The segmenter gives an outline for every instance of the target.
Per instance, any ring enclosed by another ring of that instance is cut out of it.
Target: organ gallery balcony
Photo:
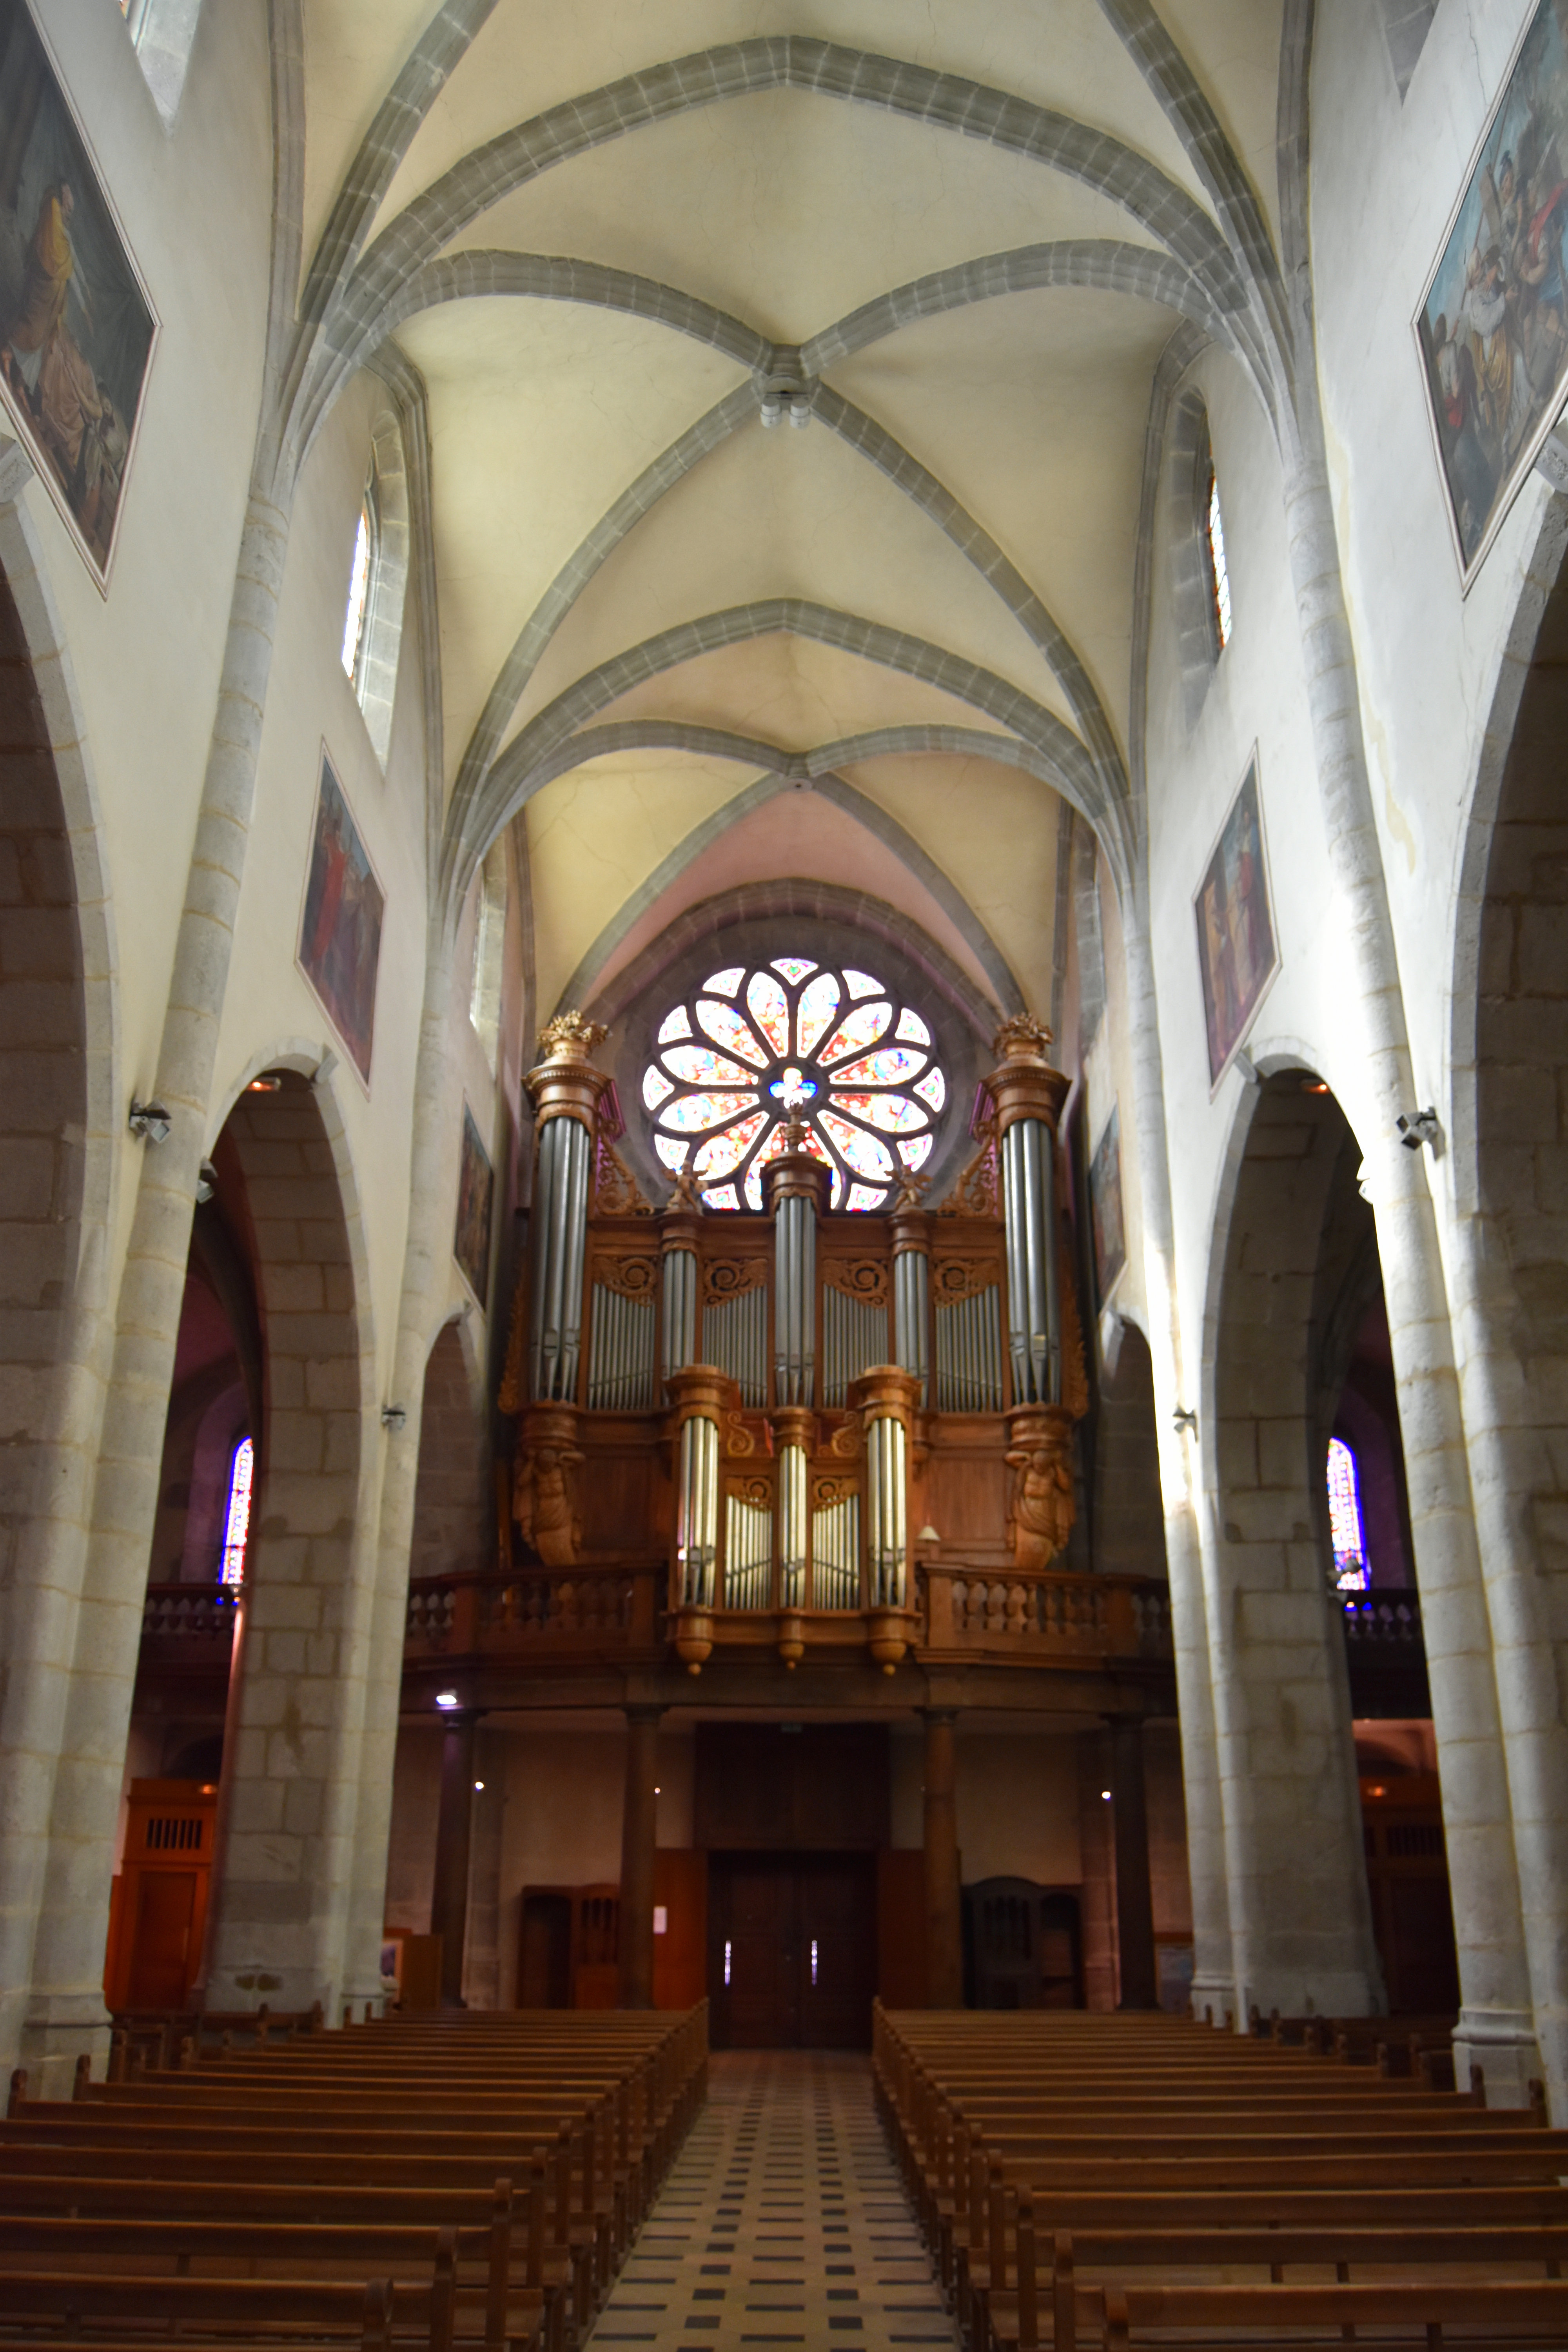
[[[948,1561],[917,1559],[908,1607],[900,1612],[898,1659],[877,1656],[880,1611],[874,1606],[830,1609],[726,1608],[721,1596],[708,1612],[702,1667],[738,1666],[755,1675],[866,1662],[939,1670],[991,1667],[1136,1678],[1161,1686],[1168,1682],[1172,1655],[1168,1592],[1159,1580],[1102,1574],[994,1572]],[[566,1570],[488,1571],[414,1580],[409,1589],[405,1664],[408,1703],[417,1706],[440,1683],[452,1682],[468,1700],[482,1684],[492,1706],[510,1676],[533,1684],[549,1675],[591,1676],[599,1672],[661,1678],[691,1670],[681,1644],[685,1609],[679,1574],[662,1561],[579,1564]]]

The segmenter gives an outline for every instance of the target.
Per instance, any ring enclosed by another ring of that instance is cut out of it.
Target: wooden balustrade
[[[919,1567],[912,1599],[912,1646],[916,1655],[1079,1668],[1096,1660],[1168,1660],[1172,1654],[1168,1593],[1157,1579],[1042,1572],[1026,1576],[945,1564]],[[467,1574],[414,1580],[409,1587],[406,1655],[412,1664],[475,1657],[627,1655],[661,1647],[667,1640],[668,1568],[663,1562]],[[774,1646],[777,1612],[712,1612],[714,1647],[760,1654]],[[799,1612],[807,1649],[865,1642],[864,1612]]]

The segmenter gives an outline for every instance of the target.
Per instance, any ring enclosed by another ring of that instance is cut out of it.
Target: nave
[[[873,2105],[869,2065],[858,2053],[804,2052],[718,2053],[710,2061],[710,2098],[647,2220],[593,2336],[592,2346],[649,2345],[657,2352],[731,2352],[744,2345],[853,2345],[872,2352],[900,2346],[953,2347],[957,2342]]]

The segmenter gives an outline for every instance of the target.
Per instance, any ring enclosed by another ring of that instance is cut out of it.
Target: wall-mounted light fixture
[[[399,1404],[383,1405],[380,1417],[383,1427],[393,1433],[401,1432],[406,1422],[406,1409]]]
[[[279,1074],[268,1073],[255,1077],[248,1084],[245,1091],[259,1094],[272,1094],[281,1090],[282,1079]]]
[[[444,1710],[456,1709],[460,1704],[458,1693],[448,1690],[438,1692],[436,1696],[435,1703],[437,1708]]]
[[[1396,1123],[1402,1144],[1407,1150],[1417,1152],[1425,1143],[1436,1150],[1441,1139],[1442,1129],[1435,1108],[1429,1107],[1407,1115],[1399,1115]]]
[[[195,1199],[198,1204],[205,1204],[210,1202],[215,1196],[217,1186],[217,1171],[210,1160],[204,1160],[200,1164],[195,1189]]]
[[[165,1107],[156,1100],[145,1103],[133,1098],[128,1117],[128,1125],[132,1135],[145,1143],[158,1145],[167,1139],[172,1128],[171,1117]]]
[[[1198,1423],[1196,1411],[1185,1408],[1176,1408],[1172,1414],[1173,1424],[1178,1433],[1190,1433],[1196,1436]]]

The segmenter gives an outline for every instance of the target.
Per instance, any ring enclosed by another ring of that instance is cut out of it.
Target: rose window
[[[786,1147],[785,1120],[794,1112],[804,1123],[806,1147],[831,1172],[831,1206],[868,1212],[885,1205],[899,1172],[918,1170],[931,1153],[948,1088],[927,1023],[868,972],[784,955],[759,969],[738,965],[716,972],[664,1019],[641,1087],[659,1160],[674,1172],[689,1168],[707,1205],[717,1210],[763,1209],[761,1169]]]

